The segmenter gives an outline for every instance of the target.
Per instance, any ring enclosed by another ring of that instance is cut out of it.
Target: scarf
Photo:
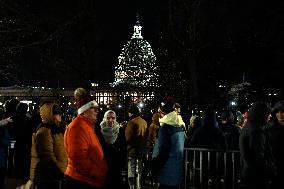
[[[115,122],[115,125],[112,127],[108,126],[104,120],[100,125],[101,127],[101,132],[103,136],[106,143],[109,144],[113,144],[116,140],[118,136],[119,132],[119,127],[120,129],[119,123]]]

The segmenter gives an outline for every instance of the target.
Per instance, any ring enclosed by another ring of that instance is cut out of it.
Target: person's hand
[[[13,119],[11,117],[7,117],[9,118],[6,118],[6,121],[9,123],[13,122]]]
[[[10,117],[7,118],[0,121],[0,126],[5,126],[9,123],[13,122],[13,119]]]

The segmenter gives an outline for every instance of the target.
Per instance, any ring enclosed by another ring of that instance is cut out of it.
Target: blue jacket
[[[153,173],[154,178],[161,184],[171,186],[177,186],[181,183],[183,178],[184,160],[184,150],[185,134],[183,128],[183,122],[180,122],[180,119],[176,113],[177,112],[172,112],[164,116],[160,121],[161,128],[159,130],[157,140],[154,146],[152,157],[152,165],[155,166]]]

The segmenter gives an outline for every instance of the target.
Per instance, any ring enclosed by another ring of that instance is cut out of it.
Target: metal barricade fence
[[[240,156],[239,151],[226,150],[217,150],[197,148],[185,148],[185,161],[184,172],[185,170],[184,178],[184,182],[181,187],[182,189],[193,188],[205,188],[228,189],[235,189],[240,188]]]
[[[197,148],[185,148],[184,169],[184,175],[183,182],[180,186],[180,189],[201,189],[205,188],[220,189],[236,189],[240,188],[240,156],[239,151],[223,150],[217,150]],[[152,150],[147,149],[142,160],[142,175],[135,174],[136,178],[134,180],[140,183],[141,189],[157,189],[158,184],[153,178],[150,169],[150,163]],[[13,175],[14,171],[14,141],[12,141],[10,146],[8,150],[7,169],[7,178]],[[6,186],[7,189],[12,187]]]
[[[10,177],[14,175],[14,150],[15,142],[17,141],[11,141],[9,147],[8,145],[7,156],[7,171],[6,173],[8,177]]]
[[[227,150],[218,150],[198,148],[185,148],[184,169],[184,175],[183,182],[180,186],[179,189],[201,189],[205,188],[216,189],[236,189],[240,188],[240,155],[239,151]],[[144,173],[141,178],[142,185],[141,189],[156,189],[158,185],[153,178],[151,172],[149,168],[151,156],[151,150],[149,153],[145,155],[143,166]]]
[[[229,150],[218,150],[198,148],[185,148],[184,167],[184,173],[183,182],[179,188],[182,189],[204,189],[208,188],[213,189],[236,189],[240,188],[240,155],[239,151]],[[153,178],[149,167],[151,152],[144,155],[148,157],[144,159],[146,160],[143,164],[143,169],[147,172],[141,177],[142,183],[142,189],[157,189],[157,184]]]

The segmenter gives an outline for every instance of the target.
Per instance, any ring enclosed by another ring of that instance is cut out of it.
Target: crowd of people
[[[116,111],[109,109],[101,111],[99,105],[93,98],[86,89],[78,87],[74,92],[76,104],[67,121],[62,118],[63,111],[59,104],[52,101],[46,101],[41,104],[38,112],[33,115],[28,116],[28,108],[26,104],[14,99],[6,101],[4,105],[4,109],[0,109],[0,189],[4,188],[6,178],[13,178],[14,188],[26,188],[49,189],[53,188],[72,189],[78,188],[87,189],[142,188],[143,177],[150,172],[153,179],[159,189],[178,189],[184,178],[184,148],[198,148],[240,151],[240,179],[243,185],[249,189],[273,189],[280,185],[283,177],[283,150],[282,146],[284,138],[284,101],[280,101],[271,107],[267,103],[260,101],[254,102],[246,112],[226,110],[218,117],[213,106],[208,106],[202,114],[195,114],[190,116],[189,123],[185,123],[181,113],[182,107],[174,97],[168,96],[162,99],[156,111],[152,112],[152,119],[149,121],[143,117],[140,110],[136,104],[130,104],[128,111],[129,118],[126,122],[118,123]],[[9,157],[7,153],[11,141],[15,141],[13,158],[14,166],[12,170],[8,169],[7,164]],[[151,157],[146,160],[151,163],[145,168],[145,155],[150,151]]]

